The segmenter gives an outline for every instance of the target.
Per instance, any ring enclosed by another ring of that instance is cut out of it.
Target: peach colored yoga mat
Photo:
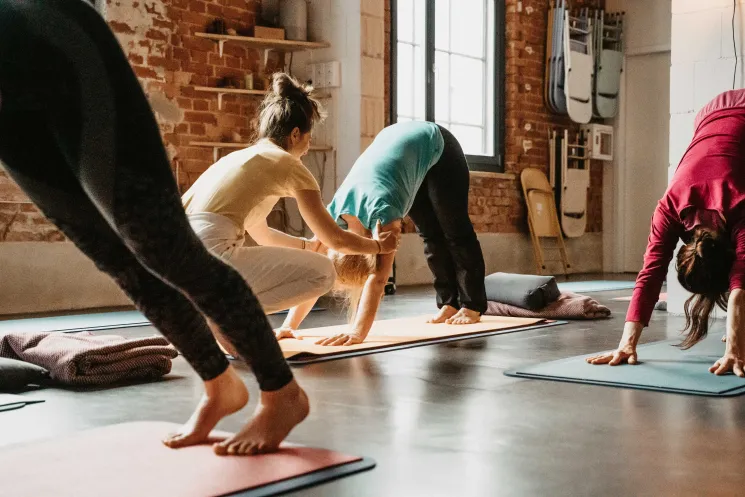
[[[300,339],[283,339],[279,343],[288,362],[297,364],[314,362],[425,345],[473,338],[561,324],[562,322],[539,319],[490,316],[483,316],[480,323],[465,325],[431,324],[426,322],[430,315],[413,317],[376,321],[364,343],[348,346],[321,346],[314,343],[322,338],[350,331],[349,325],[342,325],[299,330]]]
[[[612,300],[619,301],[629,301],[629,303],[632,299],[632,296],[627,296],[625,297],[620,297],[612,299]],[[663,292],[659,295],[658,301],[667,301],[667,293]]]
[[[89,430],[64,437],[41,441],[0,451],[0,495],[19,497],[171,497],[206,497],[236,495],[251,497],[270,496],[306,487],[374,467],[373,461],[326,450],[288,445],[276,453],[257,456],[216,456],[209,444],[174,450],[166,447],[159,441],[179,425],[161,422],[136,422],[115,425]]]

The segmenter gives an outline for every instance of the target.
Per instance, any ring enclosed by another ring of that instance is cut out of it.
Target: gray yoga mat
[[[623,281],[601,280],[597,280],[593,281],[583,281],[561,282],[557,283],[561,291],[569,291],[575,293],[587,293],[607,291],[633,289],[635,285],[635,281]]]
[[[45,402],[44,400],[31,398],[25,396],[10,394],[0,393],[0,412],[8,411],[22,408],[27,405]]]
[[[721,340],[721,333],[713,333],[689,350],[684,351],[674,345],[680,343],[679,339],[646,344],[638,347],[639,365],[621,365],[612,367],[605,365],[592,365],[585,362],[585,358],[597,355],[597,353],[523,367],[505,372],[506,376],[638,389],[693,395],[725,397],[745,394],[745,379],[731,374],[720,376],[712,374],[708,370],[724,353],[725,345]]]

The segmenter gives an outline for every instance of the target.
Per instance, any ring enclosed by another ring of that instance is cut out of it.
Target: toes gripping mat
[[[682,350],[674,345],[681,343],[679,339],[659,342],[638,346],[639,364],[612,366],[587,364],[584,359],[597,355],[596,353],[524,367],[505,372],[506,375],[516,377],[648,390],[683,394],[721,397],[745,394],[745,379],[731,374],[722,376],[713,375],[708,370],[724,353],[725,345],[721,340],[721,334],[711,333],[704,340],[688,350]]]
[[[82,432],[68,436],[9,448],[0,452],[0,466],[3,476],[0,485],[0,494],[18,497],[54,496],[59,497],[146,497],[150,496],[209,497],[225,496],[266,497],[294,491],[372,468],[373,461],[328,450],[286,445],[276,453],[257,456],[216,456],[209,444],[172,450],[163,445],[160,440],[179,426],[161,422],[136,422],[109,426]]]

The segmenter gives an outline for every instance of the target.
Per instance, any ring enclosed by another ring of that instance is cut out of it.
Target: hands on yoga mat
[[[619,345],[615,350],[605,352],[586,358],[587,363],[595,365],[606,365],[615,366],[626,363],[632,365],[638,364],[639,360],[637,352],[637,345],[643,328],[640,323],[632,322],[627,322]],[[727,344],[723,355],[709,368],[709,372],[719,375],[727,374],[731,372],[740,377],[745,377],[745,351],[739,342],[742,338],[735,333],[731,339],[724,340]]]

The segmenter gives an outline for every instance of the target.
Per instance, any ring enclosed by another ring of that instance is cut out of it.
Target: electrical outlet
[[[341,70],[339,61],[332,61],[324,64],[325,72],[325,81],[326,87],[335,88],[341,86]]]

